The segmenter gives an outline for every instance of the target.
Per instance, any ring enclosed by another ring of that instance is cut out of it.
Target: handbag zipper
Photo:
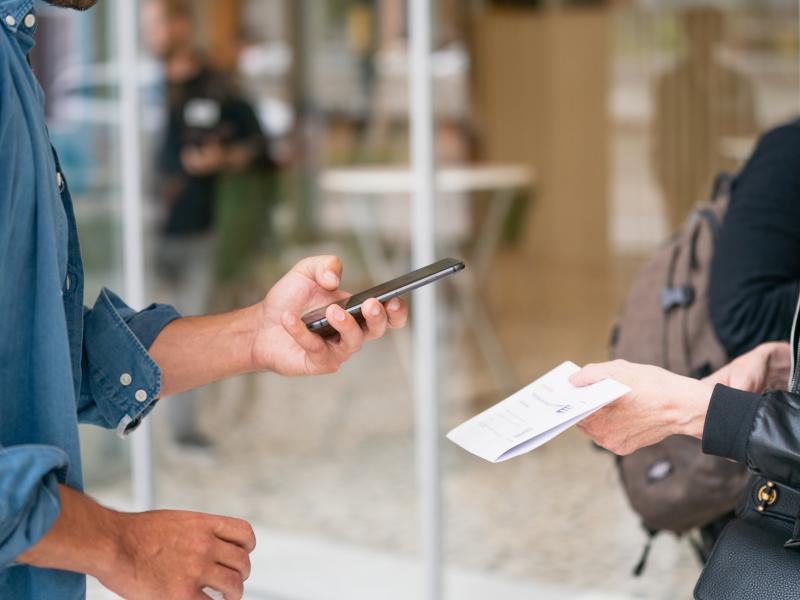
[[[797,367],[797,358],[800,351],[800,341],[796,340],[798,316],[800,316],[800,298],[799,296],[795,311],[795,314],[791,331],[791,341],[792,345],[791,360],[791,372],[789,389],[792,393],[797,391],[798,370]]]

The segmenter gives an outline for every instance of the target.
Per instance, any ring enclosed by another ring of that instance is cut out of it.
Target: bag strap
[[[790,549],[800,548],[800,509],[798,509],[798,513],[796,515],[791,538],[784,543],[784,547]]]
[[[800,514],[795,521],[793,529],[792,537],[784,543],[784,547],[788,549],[794,549],[800,547]]]
[[[726,171],[721,171],[716,176],[712,185],[711,193],[709,198],[712,203],[723,196],[727,196],[730,195],[734,178],[732,174]]]
[[[645,528],[648,537],[639,559],[639,560],[635,566],[632,573],[634,577],[640,577],[646,566],[652,546],[653,541],[658,532],[658,531]]]
[[[793,524],[791,537],[783,544],[786,549],[800,549],[800,502],[797,502],[797,497],[800,492],[793,488],[777,484],[771,480],[756,479],[750,494],[750,505],[758,515],[766,517],[776,517],[784,522]]]

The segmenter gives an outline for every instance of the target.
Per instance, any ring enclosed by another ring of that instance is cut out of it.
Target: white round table
[[[466,257],[467,269],[452,280],[459,290],[458,298],[467,323],[478,339],[478,344],[494,377],[502,387],[515,385],[516,381],[505,352],[500,343],[482,296],[501,237],[512,208],[514,199],[520,193],[528,190],[534,185],[534,174],[523,165],[489,164],[441,167],[435,174],[436,193],[459,195],[471,200],[479,192],[487,193],[490,200],[488,211],[478,228],[474,250]],[[399,275],[405,266],[391,259],[379,237],[379,219],[382,200],[402,196],[409,197],[414,189],[414,178],[409,168],[404,166],[359,166],[327,169],[321,174],[320,187],[323,192],[340,196],[348,203],[348,217],[371,278],[378,283]],[[459,248],[446,249],[457,257],[464,251]]]

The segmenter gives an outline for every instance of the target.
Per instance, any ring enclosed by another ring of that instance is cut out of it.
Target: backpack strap
[[[730,173],[726,171],[720,171],[715,177],[710,194],[709,201],[713,203],[718,199],[724,196],[729,196],[731,192],[734,179],[734,176]]]
[[[632,573],[636,577],[641,576],[646,566],[652,546],[653,541],[658,532],[658,531],[644,527],[648,537],[639,560],[635,566]]]
[[[711,209],[707,207],[704,207],[697,209],[697,215],[707,222],[712,234],[712,237],[715,241],[718,236],[721,226],[720,221]],[[700,234],[695,233],[695,237]],[[699,229],[695,231],[699,231]]]

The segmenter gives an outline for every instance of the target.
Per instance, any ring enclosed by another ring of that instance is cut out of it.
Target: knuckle
[[[251,552],[254,549],[257,543],[257,539],[255,533],[252,526],[248,525],[249,530],[248,533],[248,548]],[[249,568],[250,562],[249,556],[246,556],[247,564]]]
[[[337,271],[340,269],[341,263],[340,259],[335,255],[322,255],[316,258],[318,267],[322,270],[331,269]]]
[[[242,534],[248,547],[251,547],[255,545],[255,533],[251,524],[246,521],[241,521],[242,530]]]

